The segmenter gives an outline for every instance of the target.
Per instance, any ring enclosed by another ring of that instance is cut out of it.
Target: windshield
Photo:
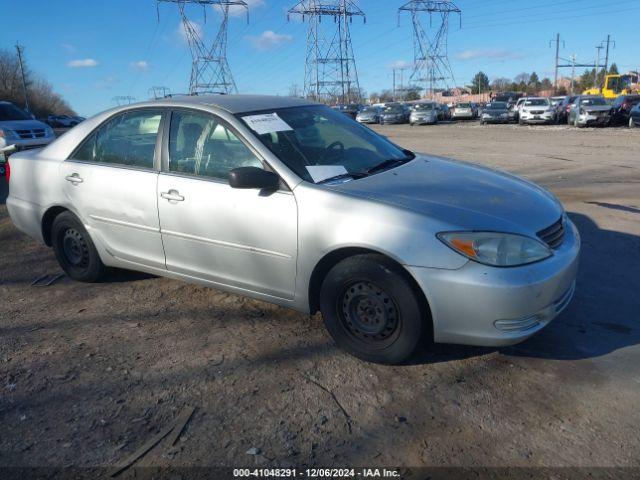
[[[361,111],[361,113],[376,113],[378,110],[378,108],[376,107],[364,107]]]
[[[471,105],[468,103],[461,103],[457,105],[457,108],[471,108]]]
[[[604,98],[594,97],[596,98],[585,98],[581,99],[580,104],[584,106],[601,106],[608,105]]]
[[[323,105],[279,109],[242,115],[240,117],[267,148],[300,177],[310,182],[318,183],[327,178],[343,174],[364,172],[386,161],[393,160],[407,160],[408,154],[387,140],[365,127]]]
[[[548,106],[549,104],[549,100],[547,99],[529,99],[531,100],[526,100],[524,105],[527,106]]]
[[[30,120],[31,118],[27,113],[12,104],[0,104],[0,121],[25,120]]]
[[[390,106],[386,108],[385,109],[385,113],[402,113],[403,109],[401,106]]]
[[[435,106],[432,104],[419,104],[421,105],[416,105],[414,108],[414,110],[419,111],[428,111],[433,110]]]
[[[506,103],[502,102],[496,102],[489,104],[486,108],[490,110],[506,110],[508,107]]]

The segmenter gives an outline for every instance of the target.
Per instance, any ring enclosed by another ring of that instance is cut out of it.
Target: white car
[[[0,150],[13,145],[17,151],[22,150],[41,147],[46,145],[53,141],[55,137],[53,130],[47,125],[37,120],[10,102],[0,102]]]
[[[519,124],[549,124],[554,122],[555,116],[555,110],[548,98],[542,97],[528,97],[523,101],[519,114]]]

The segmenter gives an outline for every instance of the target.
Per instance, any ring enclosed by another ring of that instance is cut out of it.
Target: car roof
[[[262,95],[235,95],[214,94],[210,95],[187,95],[173,96],[144,103],[145,105],[152,104],[157,104],[179,106],[183,106],[204,105],[221,109],[233,114],[290,107],[317,105],[317,103],[305,99],[290,97]],[[139,106],[144,104],[137,104],[134,106]]]

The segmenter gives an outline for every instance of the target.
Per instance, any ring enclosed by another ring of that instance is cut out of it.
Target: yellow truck
[[[635,79],[637,82],[637,77],[631,75],[609,74],[605,76],[604,84],[602,88],[593,88],[585,90],[582,94],[589,95],[601,95],[608,99],[614,99],[621,95],[633,94],[639,92],[637,85],[633,88],[632,83]]]

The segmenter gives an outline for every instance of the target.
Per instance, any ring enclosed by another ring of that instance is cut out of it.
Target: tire
[[[366,361],[384,364],[397,364],[406,360],[415,352],[425,333],[427,321],[419,300],[412,285],[403,271],[390,260],[380,255],[366,254],[347,258],[333,267],[323,281],[320,294],[320,307],[326,328],[338,346],[349,354]]]
[[[635,123],[633,119],[634,118],[630,116],[629,118],[629,122],[628,124],[629,128],[635,128]]]
[[[51,230],[51,239],[53,248],[57,261],[68,276],[77,281],[90,283],[95,282],[103,277],[106,270],[90,237],[83,225],[75,215],[68,211],[60,214],[54,219]]]
[[[524,121],[520,118],[518,120],[518,124],[520,125],[524,125]]]
[[[480,125],[485,125],[485,121],[484,120],[480,120]]]

